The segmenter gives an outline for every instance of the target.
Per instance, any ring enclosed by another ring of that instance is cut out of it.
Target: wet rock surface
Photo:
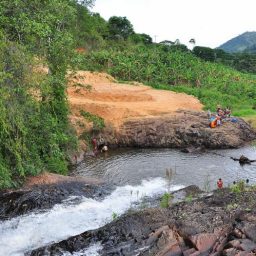
[[[115,147],[161,147],[184,148],[184,150],[188,152],[196,150],[200,150],[206,148],[214,149],[231,148],[236,148],[256,138],[256,132],[242,119],[236,117],[236,122],[231,122],[231,119],[227,119],[222,125],[215,128],[210,128],[207,113],[203,112],[185,111],[177,111],[175,115],[167,115],[159,117],[129,119],[120,127],[118,131],[112,132],[105,131],[102,135],[110,146]]]
[[[27,255],[61,255],[65,252],[73,253],[82,250],[95,243],[100,241],[102,248],[99,255],[139,255],[147,256],[151,255],[164,256],[176,256],[188,255],[186,256],[205,255],[256,255],[256,192],[232,193],[226,189],[216,191],[211,195],[202,197],[195,200],[182,202],[174,204],[167,209],[153,208],[137,212],[129,213],[120,217],[116,220],[96,230],[86,232],[55,244],[29,252]]]
[[[55,204],[59,204],[64,200],[71,196],[85,196],[91,198],[101,198],[105,196],[111,192],[110,187],[105,184],[88,184],[83,181],[66,181],[53,184],[42,184],[29,187],[13,191],[0,191],[0,221],[4,220],[28,213],[29,212],[35,210],[52,208]]]

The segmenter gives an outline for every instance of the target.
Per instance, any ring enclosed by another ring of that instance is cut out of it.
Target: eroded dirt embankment
[[[104,73],[93,73],[85,71],[79,71],[74,75],[69,78],[68,97],[72,112],[73,117],[76,118],[80,116],[80,110],[83,109],[94,114],[101,116],[108,123],[109,123],[117,129],[126,121],[132,118],[145,118],[174,114],[179,109],[183,109],[197,111],[202,111],[203,105],[194,97],[181,93],[177,93],[169,91],[159,90],[152,89],[152,88],[136,82],[131,84],[117,83],[113,77]]]
[[[79,136],[85,130],[91,128],[79,112],[83,110],[99,116],[105,120],[106,127],[100,134],[93,134],[99,137],[103,137],[106,143],[113,147],[174,147],[179,148],[191,146],[210,148],[233,148],[238,147],[255,138],[255,133],[249,125],[241,119],[237,119],[236,122],[227,121],[220,127],[213,129],[209,128],[209,122],[206,113],[202,111],[203,105],[195,97],[181,93],[161,90],[156,90],[150,87],[138,83],[126,84],[117,83],[113,77],[103,73],[93,73],[85,71],[80,71],[74,74],[69,77],[68,97],[72,113],[71,120],[75,127]]]

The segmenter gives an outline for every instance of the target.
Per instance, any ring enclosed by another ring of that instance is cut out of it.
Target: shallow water
[[[197,185],[202,188],[208,186],[212,189],[216,187],[216,182],[218,178],[222,178],[226,186],[236,180],[243,179],[249,179],[251,183],[256,183],[256,163],[248,165],[241,166],[238,161],[234,161],[230,157],[239,158],[242,154],[246,156],[250,159],[256,159],[256,148],[249,146],[240,149],[216,150],[198,154],[193,154],[183,153],[178,150],[172,149],[122,149],[108,152],[100,155],[95,158],[93,157],[86,159],[77,169],[74,173],[80,175],[95,177],[120,185],[128,184],[133,185],[139,184],[144,178],[165,177],[166,169],[172,168],[176,174],[173,177],[172,184],[181,184],[186,186],[193,184]]]

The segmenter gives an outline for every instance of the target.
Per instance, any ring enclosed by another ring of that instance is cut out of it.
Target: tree
[[[104,44],[104,39],[108,37],[108,26],[106,21],[97,13],[91,13],[88,8],[85,7],[87,6],[77,5],[77,17],[76,21],[75,28],[73,31],[74,39],[75,37],[75,42],[77,47],[86,47],[86,49],[94,49],[100,47]]]
[[[152,44],[153,42],[152,38],[148,35],[143,33],[144,34],[140,34],[134,33],[136,34],[132,34],[130,37],[133,42],[137,44],[141,43],[146,45],[148,44]]]
[[[214,61],[216,57],[216,55],[213,49],[212,49],[208,47],[205,47],[197,46],[195,47],[194,47],[192,52],[198,57],[204,60],[209,61]]]
[[[124,39],[124,40],[128,39],[128,37],[134,34],[133,26],[129,20],[125,17],[121,17],[113,16],[108,20],[108,25],[110,37],[110,39]]]
[[[74,141],[70,133],[68,118],[68,106],[65,92],[66,88],[66,73],[74,48],[73,32],[77,16],[77,0],[32,0],[28,1],[20,0],[11,1],[5,0],[0,0],[0,84],[0,141],[0,187],[10,186],[14,179],[30,174],[35,174],[45,169],[61,173],[65,173],[67,169],[66,155],[68,147]],[[46,63],[49,69],[49,74],[33,80],[33,63],[36,59],[41,64]],[[94,1],[82,1],[86,4],[92,4]]]

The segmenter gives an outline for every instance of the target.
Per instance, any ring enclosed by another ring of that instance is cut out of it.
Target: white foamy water
[[[101,227],[112,220],[113,213],[120,215],[122,214],[130,208],[132,204],[140,201],[145,196],[152,197],[158,194],[164,193],[166,190],[166,180],[162,178],[155,178],[150,180],[144,181],[138,186],[133,186],[127,185],[122,187],[118,187],[113,192],[102,201],[98,201],[84,197],[78,204],[63,204],[57,205],[52,209],[46,212],[31,214],[9,220],[8,221],[0,222],[0,256],[19,256],[24,255],[24,252],[46,245],[50,243],[60,241],[67,238],[81,233],[88,230],[92,230]],[[175,186],[171,187],[172,192],[181,188],[184,186]]]

